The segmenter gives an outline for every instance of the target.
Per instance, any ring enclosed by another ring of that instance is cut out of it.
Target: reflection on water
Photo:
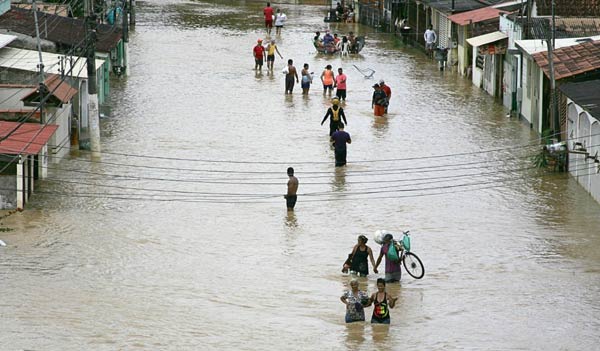
[[[346,185],[345,187],[346,179],[346,172],[347,166],[343,166],[345,167],[335,167],[334,171],[333,186],[333,190],[339,192],[346,190]]]
[[[287,214],[285,220],[285,226],[291,229],[299,227],[298,226],[297,219],[296,215],[294,211],[287,211]]]

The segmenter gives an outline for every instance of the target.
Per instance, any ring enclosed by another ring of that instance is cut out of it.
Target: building
[[[35,179],[45,178],[47,173],[47,142],[56,130],[58,126],[33,123],[27,123],[0,121],[0,209],[17,209],[22,210],[34,191]]]
[[[569,172],[578,182],[596,201],[600,203],[600,79],[588,81],[563,84],[559,88],[564,98],[566,105],[566,113],[567,143],[569,150],[581,150],[578,152],[569,154],[568,166]]]

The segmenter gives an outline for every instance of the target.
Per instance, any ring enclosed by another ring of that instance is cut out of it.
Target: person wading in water
[[[360,276],[366,276],[369,274],[369,270],[368,259],[370,259],[372,266],[375,267],[375,263],[372,251],[370,247],[366,245],[368,238],[361,234],[358,238],[358,243],[354,247],[352,253],[352,261],[350,268],[351,272],[354,272]],[[378,273],[377,269],[374,269],[374,273]]]
[[[345,124],[347,124],[346,117],[343,108],[339,107],[340,100],[335,96],[332,100],[332,105],[327,111],[321,123],[321,126],[329,117],[330,121],[330,127],[329,136],[331,137],[339,128],[342,119]]]
[[[287,174],[289,178],[287,185],[287,194],[283,196],[286,200],[287,208],[288,211],[293,211],[296,203],[297,197],[297,191],[299,183],[298,179],[294,175],[294,170],[291,166],[287,170]]]

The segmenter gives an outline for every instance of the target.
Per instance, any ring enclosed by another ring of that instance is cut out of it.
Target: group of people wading
[[[346,323],[350,323],[360,321],[365,321],[364,307],[374,306],[371,323],[386,324],[390,324],[390,318],[389,309],[394,307],[398,297],[390,297],[386,291],[386,283],[395,282],[400,281],[401,276],[400,263],[391,261],[387,255],[390,245],[394,245],[393,240],[393,235],[387,234],[383,239],[383,243],[377,261],[374,260],[372,249],[367,244],[368,238],[362,234],[358,238],[358,242],[354,247],[343,266],[342,272],[346,273],[350,273],[365,277],[369,274],[369,260],[373,266],[373,272],[377,274],[380,263],[385,257],[385,278],[377,278],[377,292],[372,294],[370,297],[364,292],[359,289],[359,281],[353,278],[350,283],[351,290],[346,291],[340,299],[346,306],[346,315],[345,319]]]
[[[362,234],[343,267],[343,272],[350,272],[362,277],[369,275],[369,259],[373,267],[374,273],[378,273],[378,266],[385,257],[385,278],[377,278],[377,291],[369,295],[360,289],[358,279],[352,279],[350,283],[350,289],[340,297],[340,301],[346,305],[346,311],[345,322],[350,323],[360,321],[365,321],[365,308],[373,306],[371,323],[378,324],[390,324],[389,310],[394,307],[398,298],[390,296],[386,290],[386,283],[400,280],[400,267],[398,262],[390,262],[387,256],[387,251],[394,240],[391,236],[385,238],[376,262],[371,249],[366,244],[368,239]],[[332,96],[335,88],[335,95],[331,100],[331,104],[321,122],[321,126],[329,119],[329,135],[334,151],[336,167],[346,166],[347,147],[352,141],[349,133],[345,131],[347,120],[344,109],[340,104],[345,103],[347,95],[347,77],[342,67],[338,68],[336,76],[331,65],[327,64],[320,76],[324,96]],[[258,39],[257,43],[253,50],[253,55],[255,59],[255,70],[262,70],[263,63],[266,58],[268,70],[272,72],[276,53],[283,59],[274,39],[270,41],[265,48],[262,43],[262,39]],[[373,86],[374,90],[371,105],[375,116],[382,116],[386,113],[391,95],[391,89],[381,80]],[[296,204],[299,181],[295,174],[294,168],[288,166],[287,173],[288,177],[287,192],[284,196],[288,211],[293,211]],[[285,94],[292,94],[295,84],[301,82],[293,60],[289,59],[286,66],[282,71],[285,75]],[[309,71],[309,64],[305,63],[300,73],[301,79],[302,95],[308,95],[315,74]],[[268,36],[272,25],[273,12],[269,2],[264,10],[266,27]],[[332,43],[349,41],[354,38],[353,33],[341,40],[332,36],[327,32],[325,41],[329,44],[330,35]],[[315,41],[321,44],[318,31]]]

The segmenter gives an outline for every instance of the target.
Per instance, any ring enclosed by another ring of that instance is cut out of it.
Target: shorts
[[[297,195],[286,195],[286,200],[287,208],[289,209],[293,209],[295,206],[297,199]]]
[[[284,26],[282,25],[275,25],[276,28],[281,28]]]
[[[385,106],[379,105],[374,105],[374,115],[377,116],[383,116],[385,113]]]
[[[267,62],[274,62],[275,58],[275,55],[267,55]]]
[[[381,319],[374,317],[372,317],[371,322],[373,324],[390,324],[391,317],[390,319],[389,315],[387,318]]]
[[[268,28],[272,28],[273,26],[273,20],[265,19],[265,26]]]
[[[310,83],[311,85],[310,81],[306,82],[302,81],[301,85],[302,89],[309,89],[310,87]]]
[[[425,49],[429,49],[433,50],[434,48],[435,43],[426,43],[425,47],[427,48]]]
[[[256,58],[255,59],[255,64],[261,66],[263,65],[263,60],[261,57],[260,59]]]
[[[325,85],[324,83],[323,88],[325,90],[330,89],[328,90],[333,90],[333,84],[331,84]]]
[[[346,98],[346,89],[337,89],[336,94],[337,97],[341,100],[345,100]]]

